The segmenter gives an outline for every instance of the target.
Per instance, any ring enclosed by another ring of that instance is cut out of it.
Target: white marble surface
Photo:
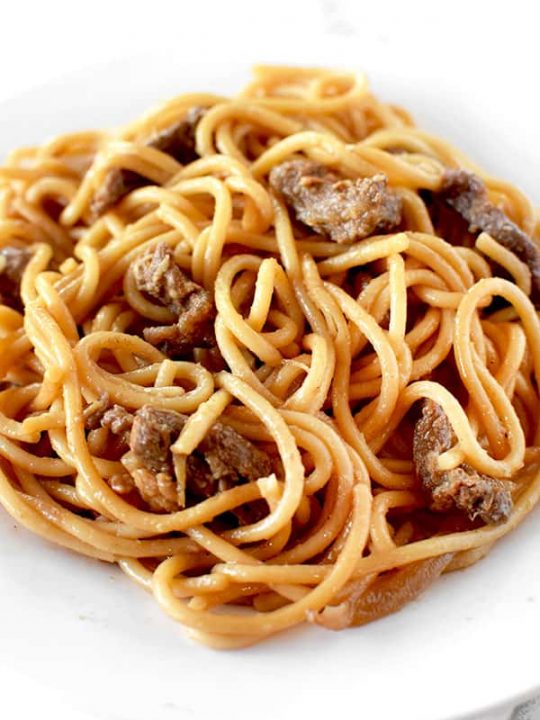
[[[96,93],[93,77],[103,77],[103,67],[124,67],[126,80],[121,92],[107,94],[108,104],[99,103],[87,116],[89,124],[118,122],[156,99],[171,81],[171,65],[178,67],[178,90],[190,85],[185,74],[200,77],[203,64],[215,90],[227,76],[229,63],[267,61],[364,67],[385,95],[415,109],[423,126],[444,132],[485,165],[519,183],[540,205],[538,128],[540,119],[538,92],[540,77],[537,42],[538,20],[535,4],[525,1],[478,3],[455,0],[452,4],[414,1],[367,3],[356,0],[300,0],[189,2],[168,0],[77,3],[71,2],[4,2],[0,51],[0,102],[35,89],[36,106],[24,100],[7,106],[21,109],[13,128],[13,117],[0,112],[0,151],[7,149],[1,142],[4,131],[17,142],[34,141],[81,123],[80,113],[70,114],[69,103],[63,103],[58,117],[47,105],[48,94],[39,89],[50,82],[57,97],[64,88],[90,96],[82,104],[92,107],[91,96]],[[31,684],[23,666],[0,676],[0,712],[17,720],[39,712],[39,718],[131,720],[131,716],[95,710],[88,714],[72,706],[63,710],[56,683],[51,687],[49,669],[43,667],[43,676],[32,662]],[[156,83],[140,94],[136,69],[146,54],[156,66]],[[129,603],[146,602],[137,589],[133,591],[113,581],[115,601],[129,612]],[[34,587],[36,604],[51,601],[55,594],[45,585],[56,581],[45,569],[35,572],[46,588]],[[538,704],[516,711],[511,720],[540,720]],[[92,610],[86,618],[99,636],[108,613]],[[85,672],[84,655],[76,645],[66,648],[65,663],[77,658],[82,676]],[[480,720],[508,720],[512,711],[509,707],[475,716]],[[129,691],[131,657],[125,657],[125,667],[118,668],[119,682]],[[159,634],[167,631],[146,604],[141,616],[145,623],[158,623]],[[181,712],[181,703],[158,717],[205,717]],[[54,646],[54,624],[47,639],[56,664],[61,656]],[[49,548],[40,553],[36,542],[35,563],[47,564]],[[4,633],[8,634],[9,605],[2,606]],[[271,698],[267,698],[260,718],[270,717]],[[20,642],[31,644],[24,625],[20,625]],[[47,652],[35,647],[35,655],[46,665]],[[79,85],[65,79],[78,71],[82,79]],[[302,705],[292,701],[290,707],[296,718]],[[473,129],[486,128],[480,144]],[[427,89],[433,88],[433,103],[426,102]],[[167,68],[165,84],[160,75],[160,65]],[[22,615],[13,608],[14,622],[22,621]],[[75,572],[71,558],[61,563]],[[372,718],[387,720],[383,709]],[[29,553],[26,539],[20,547],[22,553]],[[75,587],[71,589],[74,602],[79,602]],[[74,638],[84,638],[73,625]],[[7,554],[11,545],[4,543],[1,550]],[[127,58],[138,57],[132,68]],[[89,566],[88,575],[101,572]],[[232,717],[225,708],[220,717]],[[51,619],[59,616],[51,607]],[[531,651],[531,662],[538,663]]]

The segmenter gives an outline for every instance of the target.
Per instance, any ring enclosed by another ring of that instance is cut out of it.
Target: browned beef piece
[[[231,427],[218,422],[212,428],[200,444],[198,449],[203,454],[204,458],[210,469],[213,479],[218,482],[236,483],[240,477],[249,481],[255,481],[261,477],[267,476],[273,471],[267,454],[260,450]]]
[[[125,454],[129,447],[129,438],[133,417],[124,407],[115,404],[110,406],[109,396],[105,393],[100,399],[87,407],[83,413],[85,424],[85,429],[90,433],[103,428],[108,429],[110,433],[107,439],[105,454],[106,459],[117,461]],[[120,481],[125,487],[126,482]]]
[[[138,410],[133,418],[129,440],[130,452],[124,463],[132,475],[142,497],[154,511],[172,512],[178,509],[178,492],[170,447],[186,422],[186,417],[175,412],[157,409],[147,405]]]
[[[319,233],[327,235],[336,243],[351,243],[366,237],[377,231],[391,230],[399,224],[401,219],[401,199],[387,187],[387,178],[382,174],[366,178],[346,179],[331,171],[324,165],[306,160],[294,160],[285,162],[273,168],[269,177],[270,185],[284,196],[285,200],[294,210],[298,219]]]
[[[166,307],[178,318],[175,324],[145,328],[143,332],[145,339],[150,343],[158,347],[167,355],[171,357],[185,354],[197,347],[207,348],[215,346],[214,324],[215,308],[211,294],[189,278],[175,262],[173,251],[166,244],[161,244],[142,254],[134,263],[134,277],[139,290],[146,293]]]
[[[215,345],[214,322],[215,312],[213,303],[204,289],[201,294],[194,294],[185,311],[179,317],[177,323],[169,326],[157,326],[146,328],[143,332],[145,339],[151,344],[157,347],[168,357],[183,356],[194,348],[209,348]]]
[[[537,308],[540,308],[540,248],[514,223],[507,216],[502,210],[489,201],[485,185],[480,178],[471,173],[464,170],[447,170],[444,175],[440,193],[442,197],[469,225],[470,232],[476,233],[482,231],[487,233],[503,246],[512,252],[524,263],[528,266],[531,272],[532,280],[531,298]]]
[[[159,132],[152,135],[146,140],[145,145],[159,150],[173,157],[181,163],[186,164],[198,158],[195,147],[195,133],[196,127],[206,110],[200,107],[194,107],[189,110],[184,119],[175,123]],[[102,185],[96,192],[91,203],[91,215],[94,220],[101,215],[125,195],[135,188],[149,184],[149,180],[143,176],[133,171],[121,169],[113,169],[106,174]]]
[[[151,509],[156,512],[173,512],[179,509],[179,494],[176,479],[172,471],[151,472],[134,452],[129,451],[122,458],[121,462],[131,476],[140,496]]]
[[[188,486],[190,494],[195,498],[199,499],[203,499],[211,497],[221,490],[229,489],[223,485],[218,488],[207,463],[198,453],[193,453],[186,459],[186,485]]]
[[[107,211],[118,201],[134,189],[141,187],[149,183],[149,181],[141,175],[133,171],[126,169],[113,168],[105,174],[103,181],[93,196],[90,205],[90,221],[93,222]]]
[[[105,411],[101,420],[101,426],[108,429],[114,434],[122,438],[127,442],[133,423],[133,416],[122,406],[115,404],[113,406]]]
[[[142,292],[146,293],[168,308],[175,315],[179,314],[184,310],[186,298],[201,289],[199,285],[192,281],[180,268],[175,261],[172,249],[164,243],[160,243],[137,258],[133,265],[133,270],[137,288]]]
[[[20,295],[20,287],[23,274],[26,267],[32,255],[31,251],[25,248],[10,246],[5,246],[0,249],[0,302],[16,310],[21,311],[23,307]]]
[[[446,414],[438,404],[428,399],[423,402],[421,418],[415,424],[413,448],[413,456],[417,476],[431,498],[431,510],[445,513],[455,507],[466,513],[472,521],[478,516],[486,523],[497,523],[507,519],[512,509],[512,500],[509,482],[483,475],[467,464],[463,464],[450,471],[438,471],[437,463],[439,455],[451,448],[456,440]]]
[[[195,133],[198,124],[206,112],[206,108],[196,106],[190,109],[182,120],[177,122],[155,134],[147,141],[148,146],[152,147],[170,155],[183,164],[187,164],[196,160],[199,156],[196,151],[196,142]]]
[[[108,394],[104,393],[98,400],[87,407],[83,413],[85,424],[85,429],[89,431],[95,430],[99,428],[108,428],[114,435],[122,435],[129,434],[133,421],[133,416],[122,406],[115,404],[111,406]]]
[[[185,415],[169,410],[160,410],[149,405],[145,405],[135,413],[132,426],[129,443],[132,451],[148,470],[154,473],[167,472],[171,469],[170,447],[184,426],[187,419]]]
[[[158,409],[146,404],[133,415],[116,405],[106,412],[101,422],[114,433],[123,434],[130,428],[128,440],[129,450],[121,461],[132,476],[142,498],[155,512],[173,512],[181,507],[170,448],[185,424],[188,416],[172,411]],[[253,481],[270,474],[273,470],[269,457],[233,429],[221,423],[215,423],[194,453],[187,458],[186,469],[186,482],[188,494],[197,499],[210,497],[243,481]]]

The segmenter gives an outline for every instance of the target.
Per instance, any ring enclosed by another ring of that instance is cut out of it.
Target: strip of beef
[[[18,311],[22,311],[23,306],[20,294],[20,287],[23,274],[26,267],[32,255],[31,251],[25,248],[13,246],[5,246],[0,249],[0,302]]]
[[[367,237],[377,231],[384,231],[394,229],[401,222],[401,201],[398,195],[387,187],[387,178],[382,174],[367,178],[349,179],[340,176],[322,164],[306,160],[295,160],[285,162],[273,168],[269,176],[270,186],[284,196],[287,203],[294,209],[297,219],[310,227],[318,233],[327,235],[336,243],[350,243]]]
[[[153,135],[148,142],[148,145],[165,153],[170,155],[183,164],[187,164],[196,160],[199,156],[196,150],[196,139],[195,135],[197,126],[207,111],[207,109],[202,107],[197,106],[190,109],[182,120],[177,122]]]
[[[104,393],[99,399],[86,407],[83,413],[85,428],[89,433],[89,437],[92,432],[104,428],[108,429],[113,437],[108,438],[107,449],[107,459],[116,460],[125,454],[128,446],[130,432],[134,416],[123,407],[115,404],[111,406],[108,394]],[[109,477],[108,481],[112,489],[120,495],[127,495],[135,489],[135,485],[133,477],[130,473],[124,470]]]
[[[445,201],[468,223],[470,232],[475,233],[482,231],[491,235],[493,239],[512,252],[524,263],[528,266],[531,272],[532,282],[531,298],[537,308],[540,308],[540,248],[516,224],[511,221],[505,213],[488,199],[486,188],[482,180],[473,174],[464,170],[448,170],[444,173],[440,194]]]
[[[129,441],[130,449],[151,473],[168,472],[171,468],[170,447],[185,425],[187,417],[174,411],[158,409],[146,404],[136,412],[133,419]]]
[[[129,437],[129,451],[121,461],[131,474],[143,499],[156,512],[172,512],[179,508],[178,491],[170,450],[170,446],[185,424],[186,417],[172,411],[159,410],[150,406],[145,406],[135,413]]]
[[[110,407],[109,396],[105,393],[100,399],[87,407],[83,413],[85,428],[88,432],[88,440],[92,438],[93,433],[104,428],[110,431],[104,450],[106,460],[118,461],[125,453],[128,448],[129,438],[133,417],[124,407],[115,404]],[[120,480],[120,484],[126,486],[127,473],[123,473],[124,480]],[[98,441],[100,446],[105,438],[101,437]],[[114,482],[118,485],[119,478],[115,478]]]
[[[251,482],[267,476],[273,471],[268,455],[259,449],[230,426],[217,422],[212,427],[198,447],[198,451],[208,466],[214,481],[217,485],[218,489],[222,489],[222,485],[229,486],[236,484],[240,478]]]
[[[116,404],[110,405],[109,397],[106,392],[98,400],[87,407],[83,413],[85,424],[85,430],[92,431],[101,428],[108,428],[114,434],[123,437],[127,443],[133,420],[133,416],[123,407]]]
[[[206,108],[194,107],[189,110],[184,118],[159,132],[152,135],[146,140],[145,145],[159,150],[173,157],[183,164],[187,164],[198,158],[195,147],[195,136],[196,126],[206,111]],[[93,220],[99,217],[124,196],[134,189],[149,184],[149,180],[138,173],[129,170],[116,168],[109,171],[106,175],[102,185],[96,192],[91,203],[91,214]]]
[[[437,464],[439,455],[451,448],[456,440],[446,414],[438,404],[428,399],[423,402],[421,418],[415,424],[413,447],[413,456],[417,476],[431,498],[431,510],[445,513],[455,507],[466,513],[472,521],[478,516],[486,523],[497,523],[507,519],[512,509],[512,501],[509,482],[493,478],[479,473],[467,463],[448,471],[439,471]]]
[[[212,295],[188,277],[175,262],[172,249],[163,243],[139,256],[134,263],[133,270],[137,288],[150,296],[169,309],[178,318],[176,322],[170,325],[149,327],[144,329],[143,333],[146,340],[170,357],[183,355],[195,348],[210,348],[215,346],[214,324],[215,310]]]
[[[123,464],[132,476],[142,498],[155,512],[173,512],[183,506],[182,489],[178,488],[170,447],[174,442],[187,421],[187,416],[174,411],[158,409],[146,404],[133,415],[118,406],[114,406],[104,414],[100,424],[126,439],[126,452],[122,459]],[[243,481],[254,481],[271,473],[272,468],[269,456],[230,427],[218,422],[214,424],[204,439],[186,461],[186,488],[189,495],[196,500],[210,497]]]
[[[115,404],[106,411],[101,419],[101,426],[108,429],[126,443],[128,442],[133,423],[133,416],[122,406]]]

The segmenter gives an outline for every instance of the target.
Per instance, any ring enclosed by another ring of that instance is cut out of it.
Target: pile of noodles
[[[333,629],[364,623],[398,609],[444,572],[472,564],[521,521],[540,496],[539,437],[540,321],[529,299],[530,272],[485,233],[471,246],[456,243],[454,227],[436,236],[424,198],[439,188],[444,168],[463,167],[483,178],[491,198],[531,237],[539,237],[538,221],[528,200],[513,185],[491,178],[449,144],[416,128],[406,111],[375,99],[361,75],[314,69],[259,67],[247,88],[232,100],[207,94],[180,95],[116,132],[93,131],[64,135],[43,145],[13,151],[0,171],[0,244],[32,249],[21,283],[22,311],[0,305],[0,502],[16,520],[48,540],[85,555],[115,563],[153,595],[164,611],[187,627],[196,639],[218,648],[250,644],[307,620]],[[172,513],[156,513],[117,494],[109,484],[121,464],[107,458],[106,445],[85,431],[83,411],[104,397],[132,411],[148,404],[191,416],[175,445],[177,455],[188,456],[218,419],[264,449],[279,470],[254,482],[245,482]],[[400,230],[342,246],[299,225],[281,197],[270,189],[267,176],[274,166],[301,155],[355,178],[383,173],[403,204]],[[132,330],[137,318],[167,322],[167,311],[136,290],[131,267],[136,256],[161,242],[172,247],[177,264],[215,297],[215,335],[226,369],[214,373],[195,360],[169,358]],[[513,510],[507,522],[488,526],[452,513],[433,513],[415,475],[411,454],[415,402],[430,397],[445,411],[457,441],[439,460],[440,469],[466,462],[480,473],[512,480]],[[174,122],[194,106],[209,108],[195,130],[198,159],[184,166],[168,155],[144,144],[144,139]],[[147,178],[149,184],[135,189],[93,222],[90,202],[111,168],[126,168]],[[215,522],[237,508],[261,499],[268,505],[263,518],[249,524]],[[486,312],[494,296],[502,298],[499,310]],[[353,280],[367,267],[370,273],[357,288]],[[493,261],[508,277],[492,277]]]

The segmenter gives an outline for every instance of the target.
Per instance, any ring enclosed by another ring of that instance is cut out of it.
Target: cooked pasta
[[[178,96],[118,130],[74,133],[12,152],[0,170],[0,503],[18,522],[50,541],[87,556],[117,564],[197,640],[217,648],[244,647],[306,621],[333,629],[364,624],[399,609],[442,574],[477,562],[534,507],[540,496],[540,324],[535,307],[540,296],[539,220],[528,199],[512,185],[489,176],[449,144],[418,129],[404,109],[377,100],[360,74],[308,68],[256,67],[252,82],[234,99],[201,93]]]

